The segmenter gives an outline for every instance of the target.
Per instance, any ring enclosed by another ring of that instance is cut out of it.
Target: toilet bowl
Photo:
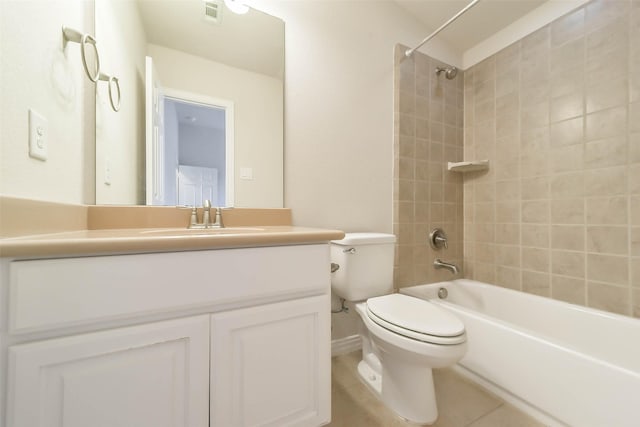
[[[432,369],[450,366],[462,358],[466,350],[466,335],[463,323],[452,314],[427,301],[392,292],[393,250],[396,236],[376,233],[347,233],[343,240],[332,242],[332,261],[341,266],[332,277],[332,290],[339,296],[354,303],[360,319],[359,332],[362,342],[362,359],[358,365],[359,376],[372,392],[378,396],[387,407],[406,420],[419,424],[431,424],[435,422],[438,414],[432,374]]]

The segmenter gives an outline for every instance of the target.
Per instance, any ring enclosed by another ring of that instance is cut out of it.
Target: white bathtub
[[[607,427],[640,426],[640,320],[544,298],[470,280],[461,280],[404,288],[402,293],[429,300],[455,313],[465,323],[468,339],[468,352],[459,363],[461,371],[518,406],[550,424],[584,427]],[[437,293],[442,286],[448,290],[447,299],[439,299]]]

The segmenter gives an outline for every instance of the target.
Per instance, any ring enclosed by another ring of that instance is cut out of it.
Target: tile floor
[[[439,412],[439,418],[433,427],[539,427],[543,425],[449,369],[434,370],[434,376]],[[415,427],[416,425],[402,420],[385,407],[366,387],[357,377],[356,366],[359,361],[360,351],[334,357],[332,361],[332,420],[329,427]]]

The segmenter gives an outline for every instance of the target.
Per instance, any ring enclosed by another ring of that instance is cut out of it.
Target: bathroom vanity
[[[262,227],[259,231],[227,232],[218,235],[157,233],[138,237],[144,230],[118,231],[156,245],[157,251],[126,250],[76,255],[83,239],[72,233],[34,237],[59,243],[71,234],[75,255],[6,256],[19,247],[4,244],[0,267],[1,340],[0,347],[3,420],[7,427],[55,426],[73,427],[126,425],[163,427],[198,426],[320,426],[330,421],[330,323],[329,240],[342,236],[342,232],[291,227]],[[80,232],[93,248],[108,231]],[[184,249],[190,239],[199,250]],[[172,245],[182,246],[180,250],[171,250]]]

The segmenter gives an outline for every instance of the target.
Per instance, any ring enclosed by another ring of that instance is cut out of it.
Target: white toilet
[[[332,289],[335,294],[348,301],[356,302],[355,308],[361,318],[360,329],[363,357],[358,366],[359,375],[374,393],[391,409],[403,418],[418,424],[433,424],[438,416],[431,368],[440,368],[452,365],[462,358],[466,350],[466,336],[463,322],[452,314],[427,301],[393,292],[394,235],[377,233],[347,233],[344,239],[331,242],[331,261],[340,266],[332,275]]]

